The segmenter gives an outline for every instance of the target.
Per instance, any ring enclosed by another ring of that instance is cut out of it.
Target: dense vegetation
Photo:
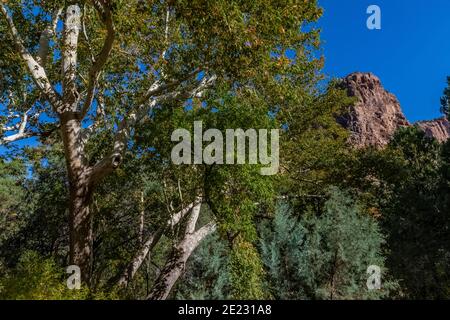
[[[347,143],[348,134],[334,119],[353,102],[334,80],[322,84],[319,31],[314,26],[322,11],[315,1],[248,1],[230,0],[148,1],[9,1],[1,4],[0,37],[0,299],[163,299],[167,298],[232,299],[419,299],[450,298],[450,142],[441,145],[415,127],[399,130],[386,148],[357,150]],[[204,128],[280,129],[280,170],[276,176],[260,176],[260,165],[176,165],[171,162],[172,132],[179,127],[191,131],[196,120],[201,120]],[[68,289],[66,267],[73,264],[81,266],[81,289]],[[381,269],[381,289],[369,290],[367,268],[375,265]],[[450,89],[445,90],[441,109],[448,115]]]

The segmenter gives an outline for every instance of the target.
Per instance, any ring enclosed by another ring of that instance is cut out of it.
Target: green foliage
[[[253,244],[245,241],[238,241],[232,249],[230,260],[230,280],[232,284],[231,295],[231,299],[263,299],[268,298],[267,294],[263,291],[264,269],[259,254]]]
[[[19,159],[11,161],[5,161],[0,156],[0,247],[4,241],[17,232],[20,227],[19,219],[23,210],[21,206],[24,200],[25,194],[22,184],[25,177],[25,170],[23,161]]]
[[[447,173],[448,167],[448,146],[443,147],[433,139],[426,137],[424,133],[416,128],[402,130],[397,133],[389,148],[397,150],[403,158],[403,169],[405,173],[402,180],[393,185],[393,190],[385,200],[385,204],[382,208],[384,229],[388,236],[389,246],[391,250],[388,260],[389,267],[397,278],[402,280],[405,293],[408,298],[424,299],[435,298],[448,298],[450,285],[450,250],[448,244],[450,237],[449,213],[450,215],[448,177]]]
[[[95,300],[104,300],[117,299],[117,295],[114,291],[106,292],[97,291],[97,292],[90,291],[87,287],[83,286],[79,289],[69,290],[66,283],[68,275],[65,273],[63,268],[59,267],[53,258],[46,258],[33,251],[25,251],[21,256],[16,267],[12,270],[7,270],[0,280],[0,299],[13,300],[82,300],[86,299]]]
[[[68,236],[67,213],[67,189],[64,162],[61,151],[56,144],[53,148],[37,148],[23,151],[23,161],[27,163],[28,178],[22,173],[22,178],[18,177],[14,178],[15,189],[9,188],[15,192],[5,191],[5,193],[21,197],[20,210],[14,222],[17,230],[14,234],[10,234],[0,246],[0,252],[8,264],[15,264],[23,252],[30,250],[45,256],[54,255],[57,260],[63,259],[67,253]]]
[[[352,103],[353,99],[347,97],[346,93],[338,87],[333,80],[324,92],[313,93],[292,89],[289,98],[294,100],[279,112],[280,120],[287,125],[282,136],[282,151],[281,155],[283,167],[279,187],[282,193],[296,196],[303,195],[323,195],[328,187],[342,181],[342,174],[349,170],[343,165],[349,156],[349,149],[347,144],[348,132],[336,122],[336,117],[341,114],[346,106]]]
[[[63,277],[63,270],[58,267],[53,259],[49,258],[44,258],[35,252],[27,251],[20,258],[16,268],[10,273],[0,279],[0,298],[5,299],[48,300],[61,300],[84,299],[88,298],[88,292],[86,288],[78,290],[69,290]]]
[[[176,297],[182,299],[265,299],[270,298],[269,294],[265,290],[265,273],[259,253],[251,243],[236,239],[233,248],[230,247],[228,242],[215,235],[203,242],[193,255],[187,267],[187,271],[177,289],[177,293]]]
[[[424,132],[417,127],[399,129],[388,147],[382,150],[366,149],[356,152],[344,166],[349,168],[341,181],[341,185],[351,187],[354,194],[358,196],[372,215],[379,218],[382,230],[386,237],[385,247],[388,251],[386,265],[394,278],[399,279],[401,298],[418,299],[448,298],[449,278],[449,249],[448,245],[449,233],[449,211],[448,162],[448,144],[442,145],[433,139],[426,136]]]
[[[322,212],[318,215],[310,212],[295,214],[286,204],[279,207],[273,221],[265,224],[262,230],[261,248],[263,261],[269,275],[269,289],[275,298],[280,299],[373,299],[385,297],[395,285],[389,278],[384,267],[384,260],[382,248],[384,240],[377,222],[365,212],[345,193],[333,187],[330,191],[330,199],[326,202]],[[366,286],[368,276],[366,272],[369,265],[376,265],[383,269],[382,277],[383,281],[381,290],[369,291]]]

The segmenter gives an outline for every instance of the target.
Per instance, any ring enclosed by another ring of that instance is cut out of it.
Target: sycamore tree
[[[187,0],[175,1],[107,0],[77,1],[12,1],[1,1],[0,36],[0,145],[8,147],[21,140],[36,146],[36,142],[62,143],[68,180],[70,250],[69,263],[80,266],[83,283],[89,284],[91,276],[93,253],[92,198],[103,180],[121,166],[127,152],[132,149],[136,129],[143,123],[150,127],[156,111],[167,107],[180,108],[190,106],[194,100],[202,104],[202,99],[219,86],[233,93],[243,89],[252,91],[264,100],[274,113],[296,99],[289,99],[286,92],[309,93],[309,83],[314,83],[320,63],[310,53],[318,47],[318,32],[308,26],[319,18],[321,12],[315,1],[291,1]],[[192,203],[174,216],[179,217],[191,209],[194,222],[202,191],[191,194]],[[90,152],[93,141],[102,145],[101,152]],[[213,222],[199,232],[208,234],[215,229]],[[190,223],[186,235],[195,234],[195,224]]]

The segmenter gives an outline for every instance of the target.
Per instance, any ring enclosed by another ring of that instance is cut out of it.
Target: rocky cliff
[[[424,130],[427,135],[435,138],[440,142],[445,142],[450,136],[450,123],[445,117],[430,121],[423,121],[417,122],[417,125]]]
[[[351,135],[350,139],[351,143],[357,147],[363,147],[371,145],[378,147],[382,147],[388,143],[395,132],[398,128],[412,125],[406,118],[403,113],[399,101],[395,96],[384,89],[379,78],[370,73],[352,73],[343,79],[342,83],[342,87],[346,89],[349,96],[356,97],[356,101],[354,105],[349,107],[348,112],[344,115],[337,119],[339,123],[351,131]],[[450,136],[450,123],[444,118],[434,120],[417,122],[417,125],[425,131],[427,135],[434,137],[441,142],[446,141]]]

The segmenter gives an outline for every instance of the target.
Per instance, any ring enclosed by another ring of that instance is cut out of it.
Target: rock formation
[[[433,137],[440,142],[445,142],[450,136],[450,122],[444,117],[430,121],[421,121],[417,122],[417,124],[427,135],[428,136]]]
[[[350,142],[357,147],[361,147],[372,146],[381,147],[388,144],[393,135],[398,128],[412,125],[406,118],[403,113],[399,101],[395,96],[384,89],[378,77],[370,73],[352,73],[343,79],[342,83],[342,87],[346,89],[349,96],[355,97],[356,101],[354,105],[350,106],[348,112],[344,115],[338,118],[339,123],[351,131]],[[450,136],[450,123],[444,118],[434,120],[417,122],[417,125],[425,131],[427,135],[434,137],[441,142],[446,141]]]

